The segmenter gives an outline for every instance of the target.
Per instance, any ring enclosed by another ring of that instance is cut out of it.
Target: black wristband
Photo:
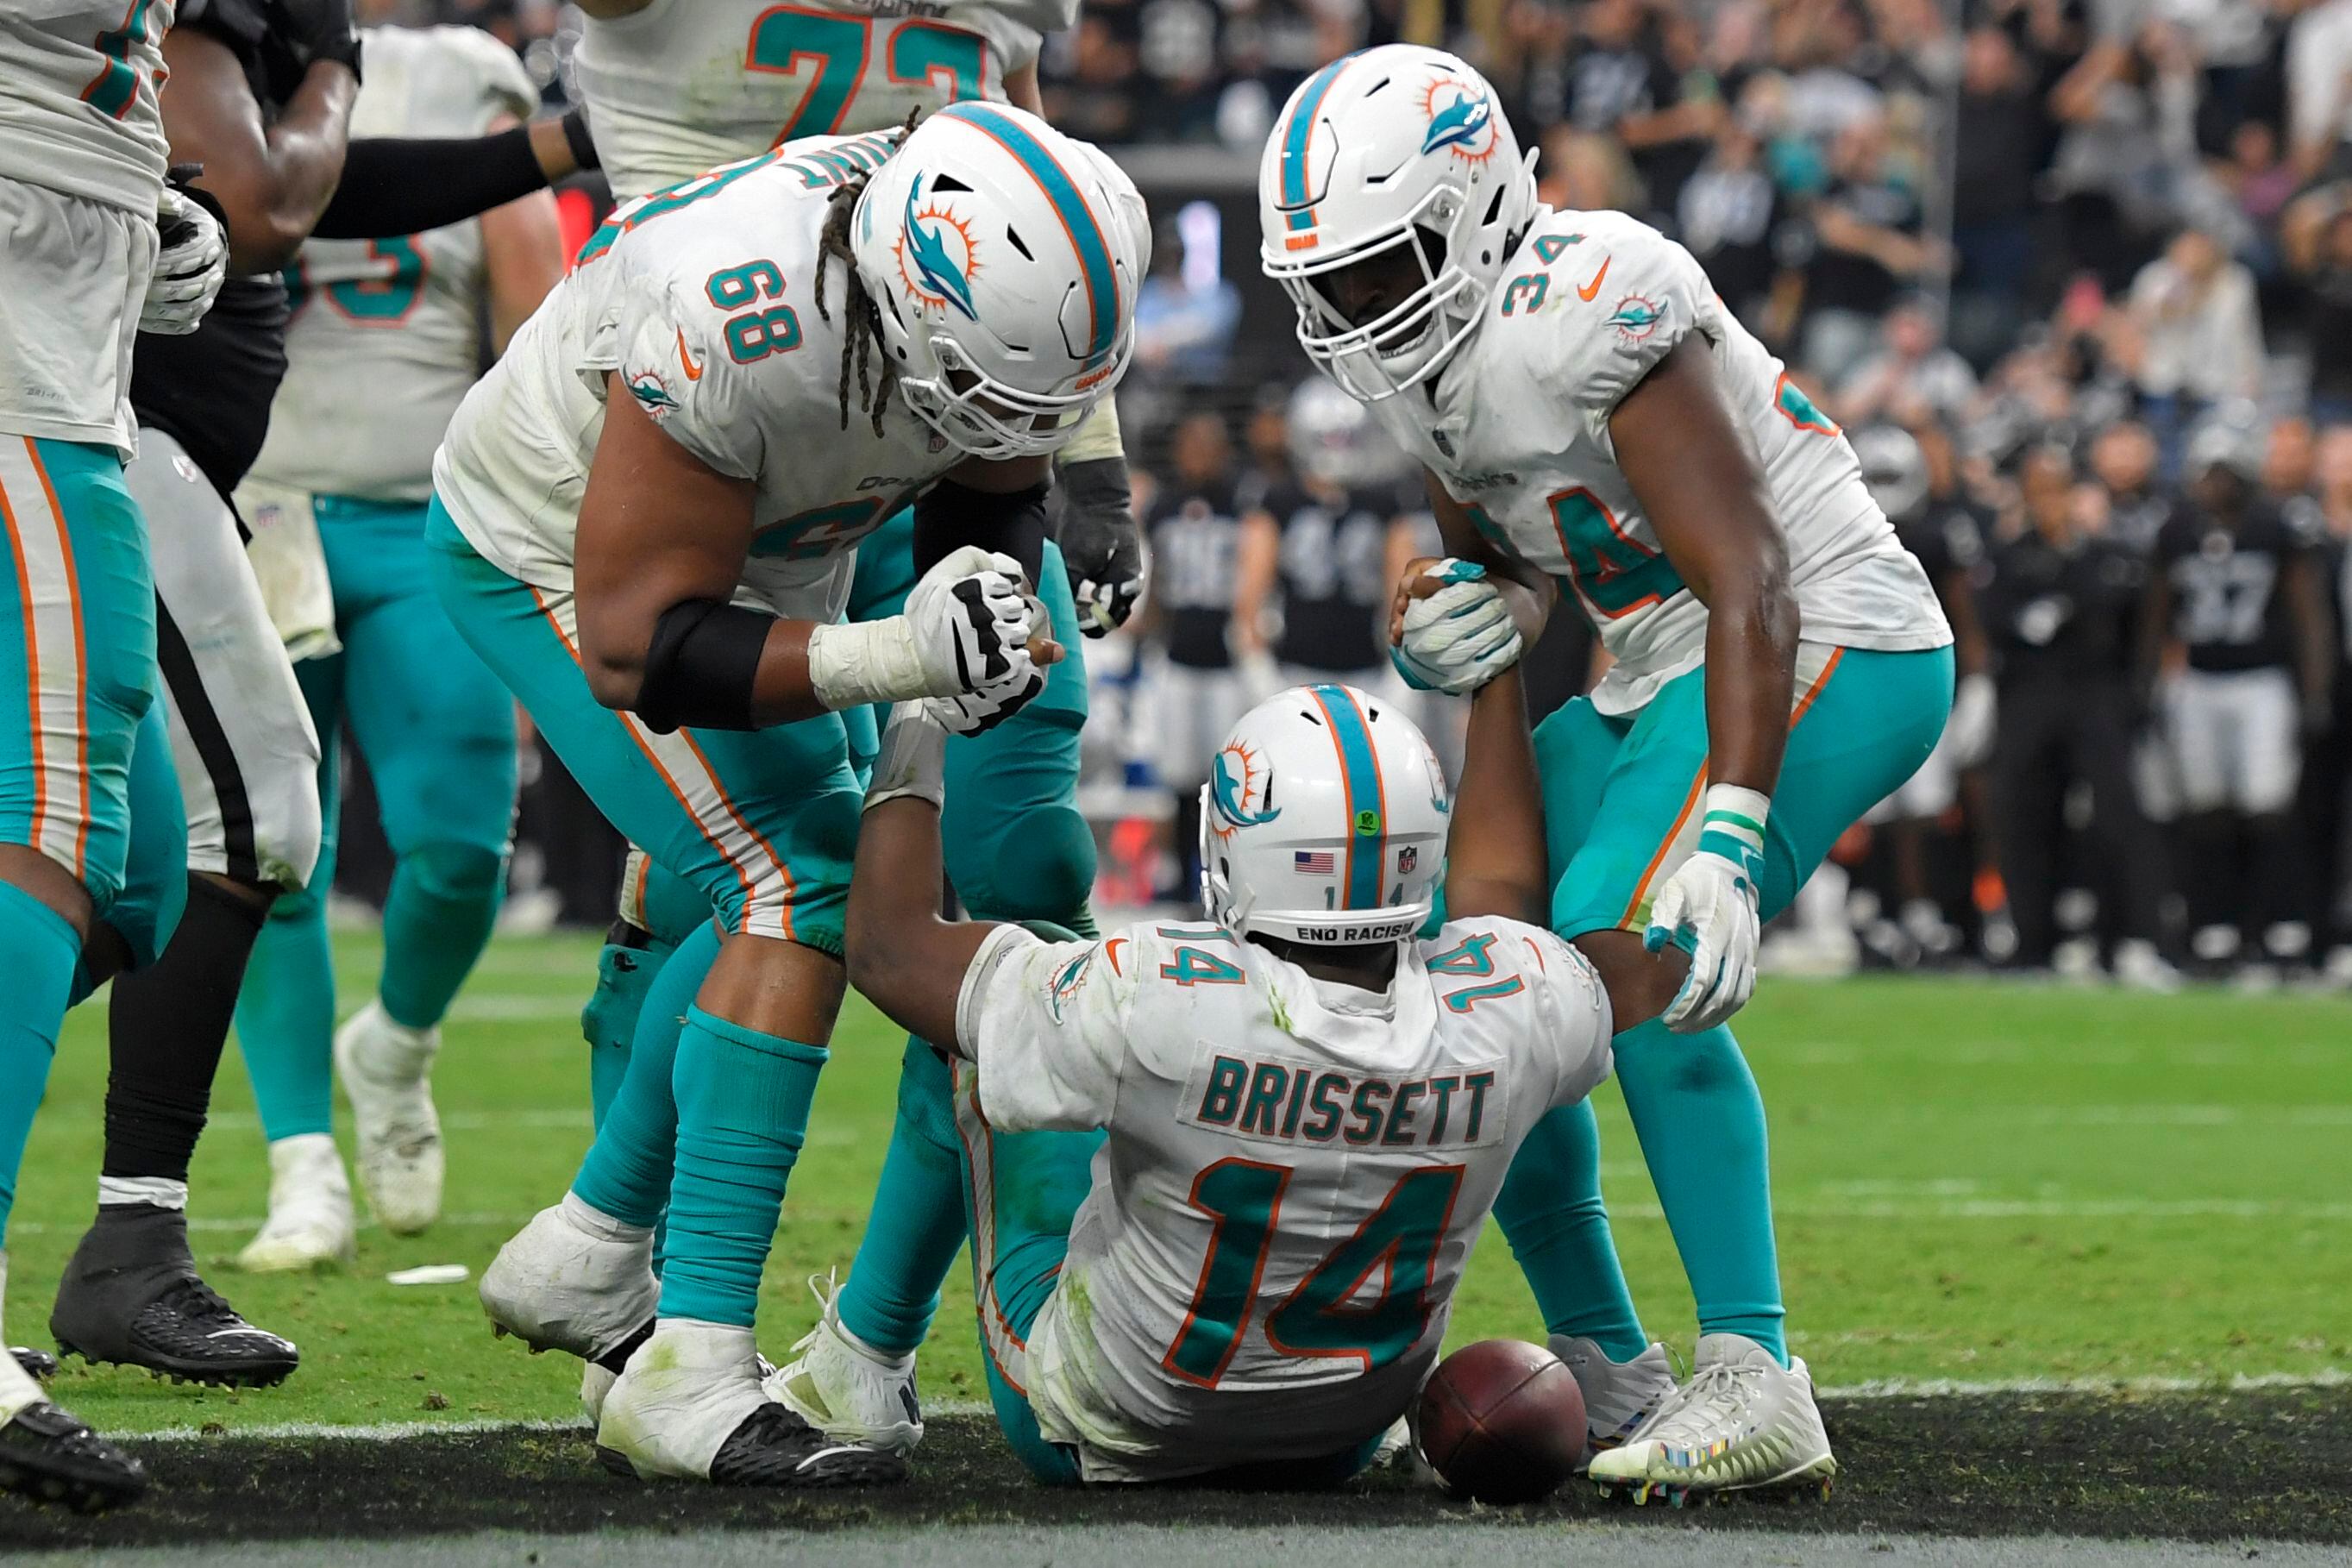
[[[1043,481],[1015,492],[986,492],[944,478],[919,495],[914,504],[914,564],[918,573],[925,572],[956,548],[968,544],[1013,556],[1020,564],[1034,589],[1041,568],[1048,482]]]
[[[601,170],[601,161],[584,110],[576,106],[566,111],[561,121],[567,145],[579,169],[583,171]]]
[[[768,631],[777,621],[772,615],[699,598],[675,605],[659,617],[646,656],[635,710],[649,728],[665,734],[683,726],[735,731],[758,729],[752,714],[753,691]]]
[[[1089,459],[1057,466],[1056,478],[1063,493],[1062,515],[1066,518],[1076,511],[1124,510],[1131,506],[1132,489],[1126,458],[1121,456]]]

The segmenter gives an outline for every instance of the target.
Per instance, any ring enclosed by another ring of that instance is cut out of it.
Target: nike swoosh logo
[[[1589,283],[1577,286],[1577,292],[1580,300],[1586,302],[1592,301],[1600,289],[1608,269],[1612,258],[1604,256],[1604,261]]]
[[[1118,948],[1129,940],[1123,937],[1113,937],[1106,945],[1106,954],[1115,973],[1123,975],[1123,970],[1120,966],[1118,959]]]
[[[683,336],[682,329],[676,329],[678,357],[685,374],[690,382],[699,381],[703,374],[703,367],[693,359]],[[1607,266],[1604,261],[1603,272]]]
[[[246,1336],[253,1337],[267,1341],[274,1344],[286,1345],[290,1342],[269,1331],[248,1327],[211,1331],[206,1337],[215,1340],[232,1337]]]

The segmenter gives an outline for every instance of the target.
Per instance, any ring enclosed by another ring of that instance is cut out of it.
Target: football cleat
[[[1659,1496],[1679,1505],[1688,1496],[1829,1482],[1837,1470],[1805,1363],[1796,1358],[1784,1369],[1768,1349],[1743,1335],[1704,1334],[1698,1342],[1692,1375],[1621,1447],[1595,1455],[1589,1467],[1591,1479],[1603,1491],[1630,1491],[1637,1504]]]
[[[1620,1446],[1675,1392],[1675,1384],[1664,1345],[1654,1342],[1627,1363],[1612,1361],[1597,1342],[1589,1338],[1553,1335],[1548,1341],[1548,1349],[1571,1370],[1584,1398],[1588,1430],[1587,1464],[1593,1453]]]
[[[917,1394],[914,1355],[893,1357],[869,1347],[839,1323],[836,1291],[831,1275],[809,1278],[808,1285],[824,1310],[818,1324],[793,1347],[795,1354],[764,1381],[765,1394],[837,1442],[902,1455],[910,1454],[921,1440],[924,1429]]]
[[[272,1142],[268,1147],[272,1173],[268,1219],[237,1257],[238,1267],[251,1272],[302,1270],[331,1263],[350,1263],[355,1251],[355,1226],[351,1191],[340,1154],[330,1134],[301,1134]]]
[[[497,1331],[520,1336],[534,1352],[558,1349],[592,1362],[603,1361],[615,1372],[651,1326],[658,1300],[658,1284],[651,1269],[652,1230],[613,1220],[568,1192],[561,1204],[541,1211],[501,1248],[482,1276],[478,1295]]]
[[[59,1363],[54,1355],[36,1348],[17,1346],[7,1348],[6,1353],[26,1375],[38,1382],[47,1382],[54,1378],[59,1371]]]
[[[641,1479],[704,1479],[717,1485],[806,1489],[887,1484],[906,1479],[906,1464],[897,1454],[839,1443],[764,1394],[751,1329],[672,1320],[664,1321],[635,1352],[604,1403],[597,1436],[600,1458],[614,1472]]]
[[[335,1032],[335,1066],[352,1109],[358,1142],[358,1169],[362,1189],[377,1221],[394,1235],[418,1234],[440,1215],[444,1179],[444,1152],[438,1120],[430,1094],[429,1070],[439,1046],[439,1029],[412,1029],[395,1023],[374,1000]]]
[[[92,1513],[134,1500],[144,1491],[147,1480],[142,1468],[78,1419],[52,1403],[13,1357],[0,1357],[0,1493],[17,1494],[36,1503],[62,1504],[79,1512]]]
[[[290,1341],[248,1323],[199,1277],[188,1247],[184,1212],[144,1205],[104,1205],[67,1267],[50,1317],[50,1328],[61,1352],[95,1363],[135,1365],[177,1381],[231,1386],[268,1387],[282,1382],[299,1366],[299,1350]]]

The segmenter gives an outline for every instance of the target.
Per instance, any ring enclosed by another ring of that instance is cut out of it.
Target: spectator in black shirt
[[[1843,379],[1875,342],[1878,317],[1911,280],[1927,269],[1936,252],[1922,234],[1922,212],[1916,195],[1887,168],[1885,120],[1874,115],[1856,121],[1839,135],[1833,152],[1832,183],[1812,208],[1816,244],[1805,271],[1805,315],[1801,353],[1805,367],[1832,384]]]
[[[1680,239],[1700,262],[1717,293],[1741,320],[1759,325],[1778,269],[1773,237],[1780,216],[1779,191],[1763,162],[1761,142],[1753,130],[1735,118],[1726,122],[1703,163],[1680,192],[1677,206]]]
[[[1686,70],[1670,58],[1666,43],[1640,0],[1591,0],[1583,20],[1583,37],[1567,60],[1565,118],[1583,132],[1614,134],[1630,152],[1652,208],[1671,208],[1676,193],[1706,153],[1706,144],[1724,111],[1709,78]]]
[[[2246,430],[2216,420],[2200,430],[2189,444],[2188,502],[2158,536],[2144,625],[2144,674],[2178,665],[2164,689],[2165,741],[2184,805],[2193,954],[2215,965],[2254,952],[2265,963],[2305,957],[2311,934],[2291,919],[2298,844],[2292,832],[2304,734],[2326,729],[2333,672],[2322,586],[2308,544],[2291,531],[2283,510],[2259,495],[2260,441]]]
[[[2312,369],[2309,385],[2309,411],[2315,424],[2352,423],[2352,202],[2342,186],[2300,201],[2290,212],[2282,233],[2287,262],[2303,288],[2302,322],[2308,338]]]
[[[2046,161],[2051,134],[2042,89],[2009,32],[1990,25],[1972,29],[1966,40],[1953,144],[1956,160],[1952,237],[1956,256],[1950,330],[1955,347],[1980,369],[2011,343],[2023,317],[2026,289],[2032,272],[2033,181]]]
[[[2135,554],[2085,529],[2075,507],[2072,458],[2063,447],[2030,448],[2019,467],[2022,528],[1987,552],[1976,600],[1996,668],[1999,714],[1993,756],[1993,829],[2022,965],[2047,966],[2055,949],[2054,902],[2066,796],[2077,781],[2088,784],[2093,801],[2090,832],[2120,903],[2114,924],[2124,939],[2114,954],[2117,977],[2168,984],[2167,969],[2153,948],[2161,878],[2158,853],[2127,771],[2137,715],[2130,631],[2146,574]]]

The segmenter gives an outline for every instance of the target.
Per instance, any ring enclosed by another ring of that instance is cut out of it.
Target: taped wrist
[[[919,576],[954,550],[966,544],[1009,555],[1018,562],[1032,586],[1037,583],[1041,567],[1049,485],[1045,481],[1015,492],[982,491],[945,478],[930,487],[914,501],[914,566]]]
[[[681,727],[749,731],[758,727],[751,714],[756,677],[769,629],[777,623],[775,616],[712,600],[696,598],[672,606],[659,617],[646,659],[635,711],[650,729],[666,733]]]
[[[930,688],[915,644],[912,627],[903,615],[870,622],[818,626],[813,629],[807,645],[811,686],[819,701],[829,710],[841,710],[879,701],[909,701],[930,695]]]
[[[908,702],[897,705],[881,741],[863,808],[869,810],[893,798],[919,797],[939,807],[944,796],[944,752],[947,731],[921,702]]]
[[[1081,419],[1058,452],[1058,459],[1065,467],[1106,458],[1124,458],[1123,443],[1115,400],[1106,395]]]
[[[1770,802],[1769,796],[1749,788],[1727,784],[1711,784],[1706,792],[1698,847],[1701,852],[1712,853],[1742,867],[1761,867]]]

